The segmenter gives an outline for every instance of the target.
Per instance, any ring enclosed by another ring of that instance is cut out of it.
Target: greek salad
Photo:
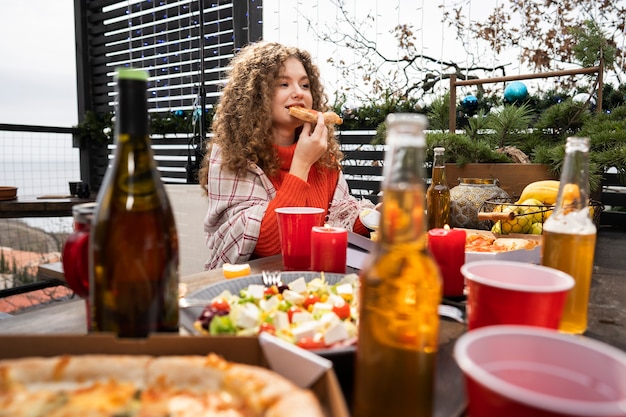
[[[261,332],[268,332],[284,340],[306,349],[320,349],[354,344],[357,339],[358,299],[359,282],[357,274],[348,274],[332,285],[321,275],[308,281],[303,276],[287,284],[268,287],[258,284],[251,284],[234,295],[227,289],[209,301],[193,324],[194,328],[202,334],[217,335],[257,335]]]

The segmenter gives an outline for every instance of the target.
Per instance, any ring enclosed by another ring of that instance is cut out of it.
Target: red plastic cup
[[[306,207],[283,207],[275,210],[277,217],[280,238],[281,240],[281,250],[283,261],[283,266],[285,270],[294,270],[305,271],[310,270],[311,260],[311,241],[312,227],[317,226],[321,226],[323,222],[324,209],[320,208]]]
[[[470,416],[493,417],[572,417],[576,416],[613,417],[626,417],[626,353],[607,344],[586,338],[559,333],[553,330],[529,326],[490,326],[466,333],[459,338],[454,347],[454,356],[465,377]]]
[[[73,206],[72,210],[74,223],[73,231],[68,237],[64,245],[62,261],[65,279],[71,289],[80,297],[87,297],[89,294],[89,235],[91,226],[91,222],[96,205],[96,203],[85,203]]]
[[[529,325],[557,329],[561,318],[568,291],[574,286],[574,280],[570,275],[552,268],[533,264],[511,261],[494,260],[490,261],[478,261],[466,263],[460,270],[466,278],[467,294],[467,314],[469,330],[491,325],[510,324]]]

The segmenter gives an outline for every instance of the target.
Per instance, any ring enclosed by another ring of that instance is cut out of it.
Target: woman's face
[[[289,107],[294,106],[299,106],[311,109],[313,100],[311,94],[309,78],[301,62],[296,57],[289,57],[284,63],[280,71],[278,80],[275,86],[272,108],[272,122],[276,125],[287,125],[295,128],[302,125],[303,122],[289,115]]]

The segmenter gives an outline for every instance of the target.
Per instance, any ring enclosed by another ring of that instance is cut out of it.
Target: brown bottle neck
[[[441,166],[433,166],[432,173],[432,184],[447,184],[446,180],[445,167]]]

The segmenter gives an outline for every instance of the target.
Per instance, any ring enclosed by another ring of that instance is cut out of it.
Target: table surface
[[[72,207],[77,204],[95,201],[95,197],[85,198],[80,198],[67,195],[42,195],[40,196],[19,196],[15,199],[11,200],[0,200],[0,218],[16,218],[39,217],[61,217],[72,216]]]
[[[626,351],[626,279],[624,272],[626,268],[626,230],[601,230],[598,235],[589,308],[589,327],[585,336],[602,341]],[[85,301],[77,298],[0,320],[0,334],[48,334],[52,333],[75,334],[87,334]],[[463,416],[465,401],[462,375],[452,356],[455,341],[466,331],[466,326],[447,319],[441,319],[439,349],[437,364],[436,416]],[[190,293],[217,282],[224,281],[222,270],[218,269],[181,277],[181,283]],[[251,261],[251,274],[257,274],[264,270],[274,270],[283,268],[280,255]],[[62,269],[58,265],[46,271],[48,275],[61,274],[55,278],[62,278]]]

